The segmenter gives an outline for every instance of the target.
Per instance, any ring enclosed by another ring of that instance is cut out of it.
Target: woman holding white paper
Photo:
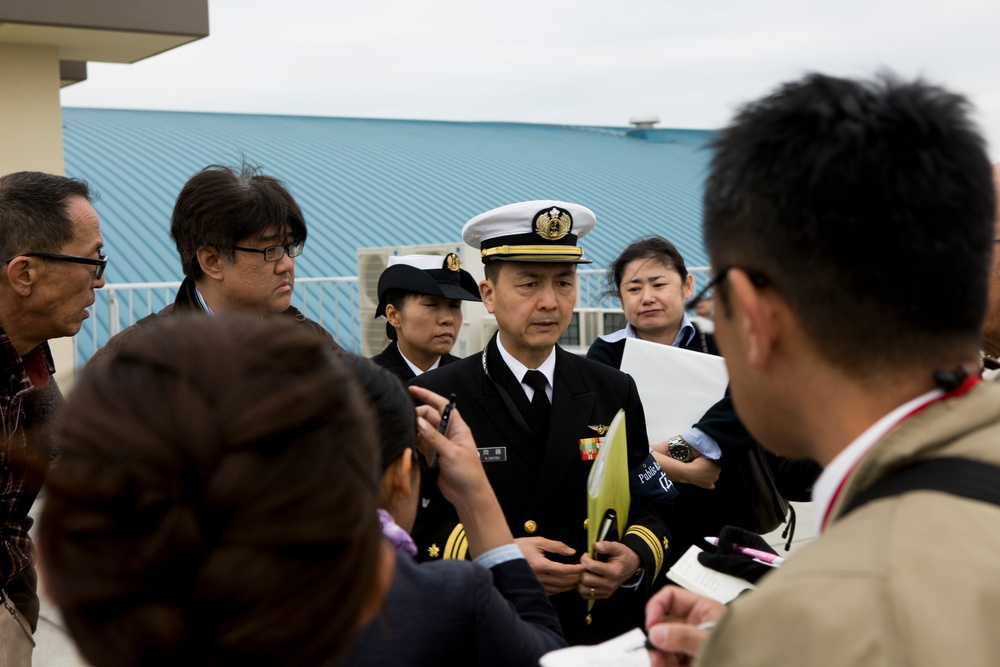
[[[693,277],[688,273],[682,256],[673,244],[658,235],[638,239],[629,245],[610,266],[607,273],[610,291],[620,299],[627,323],[624,328],[595,340],[587,354],[587,358],[620,368],[625,342],[629,337],[710,354],[719,354],[713,335],[699,329],[685,313],[685,302],[692,294]],[[696,427],[652,447],[656,459],[672,481],[689,484],[705,489],[713,489],[720,472],[719,460],[723,454],[714,439]]]
[[[678,488],[679,494],[672,507],[673,519],[670,524],[672,539],[667,559],[668,565],[677,560],[692,543],[710,548],[700,540],[705,536],[716,536],[725,524],[757,531],[752,511],[751,494],[742,466],[755,443],[738,419],[727,394],[691,428],[651,447],[654,457]],[[693,279],[687,270],[682,256],[673,244],[658,235],[639,239],[628,245],[610,266],[607,273],[610,291],[620,299],[627,323],[623,329],[596,339],[586,357],[620,369],[626,339],[635,338],[714,355],[719,354],[713,335],[702,330],[685,314],[685,302],[692,294]],[[665,380],[683,385],[685,378],[678,377]],[[646,412],[655,411],[655,406],[645,405]]]

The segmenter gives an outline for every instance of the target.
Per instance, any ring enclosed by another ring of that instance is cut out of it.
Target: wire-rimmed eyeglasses
[[[753,285],[760,289],[770,284],[770,280],[765,276],[759,272],[731,265],[723,268],[693,297],[686,302],[685,308],[690,309],[700,301],[704,299],[713,288],[720,284],[727,278],[728,274],[731,269],[740,269],[747,275]]]
[[[96,258],[91,258],[54,253],[44,252],[30,252],[19,254],[5,261],[8,264],[18,257],[37,257],[57,261],[72,263],[91,265],[95,266],[94,273],[95,280],[100,280],[104,273],[109,258],[105,255],[100,255]]]
[[[264,255],[264,260],[268,262],[276,262],[282,259],[286,253],[292,258],[301,255],[304,249],[304,241],[298,241],[284,245],[274,245],[268,246],[262,249],[234,246],[229,249],[241,251],[259,253]]]

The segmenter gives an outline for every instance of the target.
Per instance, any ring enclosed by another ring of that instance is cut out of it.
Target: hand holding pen
[[[408,389],[421,405],[416,407],[417,447],[427,459],[436,458],[439,467],[435,482],[445,499],[454,506],[463,525],[468,539],[469,553],[475,556],[500,546],[514,544],[512,535],[480,459],[476,443],[468,426],[455,406],[455,395],[449,400],[427,389],[412,386]]]
[[[650,663],[652,667],[664,667],[680,664],[689,664],[691,658],[697,654],[701,645],[725,611],[726,607],[717,601],[706,598],[676,586],[666,586],[654,595],[646,604],[645,617]]]
[[[440,422],[438,428],[438,433],[447,436],[447,432],[452,412],[456,408],[457,395],[451,392],[449,400],[442,413]],[[435,451],[431,456],[428,462],[428,467],[433,468],[437,468],[437,452]]]
[[[463,501],[486,479],[474,438],[459,412],[449,400],[429,390],[418,387],[410,387],[411,394],[424,404],[417,406],[418,448],[429,462],[434,460],[438,468],[436,481],[446,498],[454,504]],[[448,433],[442,434],[445,429]]]

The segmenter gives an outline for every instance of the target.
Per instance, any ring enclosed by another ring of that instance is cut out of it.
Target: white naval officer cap
[[[558,263],[590,263],[593,261],[583,257],[584,251],[576,242],[593,229],[596,223],[595,214],[589,208],[573,203],[551,200],[534,200],[502,206],[480,214],[468,221],[462,229],[463,240],[469,245],[480,250],[483,263],[500,260],[508,261]]]
[[[451,253],[447,256],[435,255],[422,255],[414,254],[412,255],[398,255],[390,256],[387,261],[387,267],[398,265],[407,265],[422,270],[429,270],[440,269],[448,263],[444,260],[451,260]]]

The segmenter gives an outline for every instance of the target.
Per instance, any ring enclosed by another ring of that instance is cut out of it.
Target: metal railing
[[[76,336],[77,361],[82,364],[114,335],[147,315],[157,312],[174,300],[180,281],[148,283],[110,283],[96,293],[93,316],[88,325]],[[316,321],[326,328],[343,347],[356,352],[361,350],[358,281],[356,276],[342,277],[296,278],[292,302],[305,316]],[[577,311],[581,313],[589,311],[615,309],[619,307],[617,300],[606,293],[605,269],[582,269],[577,272],[578,280]],[[695,276],[695,292],[708,275],[708,267],[693,267],[688,270]]]
[[[96,293],[96,299],[89,324],[77,334],[76,345],[78,362],[82,364],[114,335],[147,315],[158,312],[167,305],[173,303],[181,281],[148,283],[110,283]],[[359,307],[357,277],[297,278],[291,304],[326,328],[338,342],[350,349],[359,349],[360,341],[358,311]]]

